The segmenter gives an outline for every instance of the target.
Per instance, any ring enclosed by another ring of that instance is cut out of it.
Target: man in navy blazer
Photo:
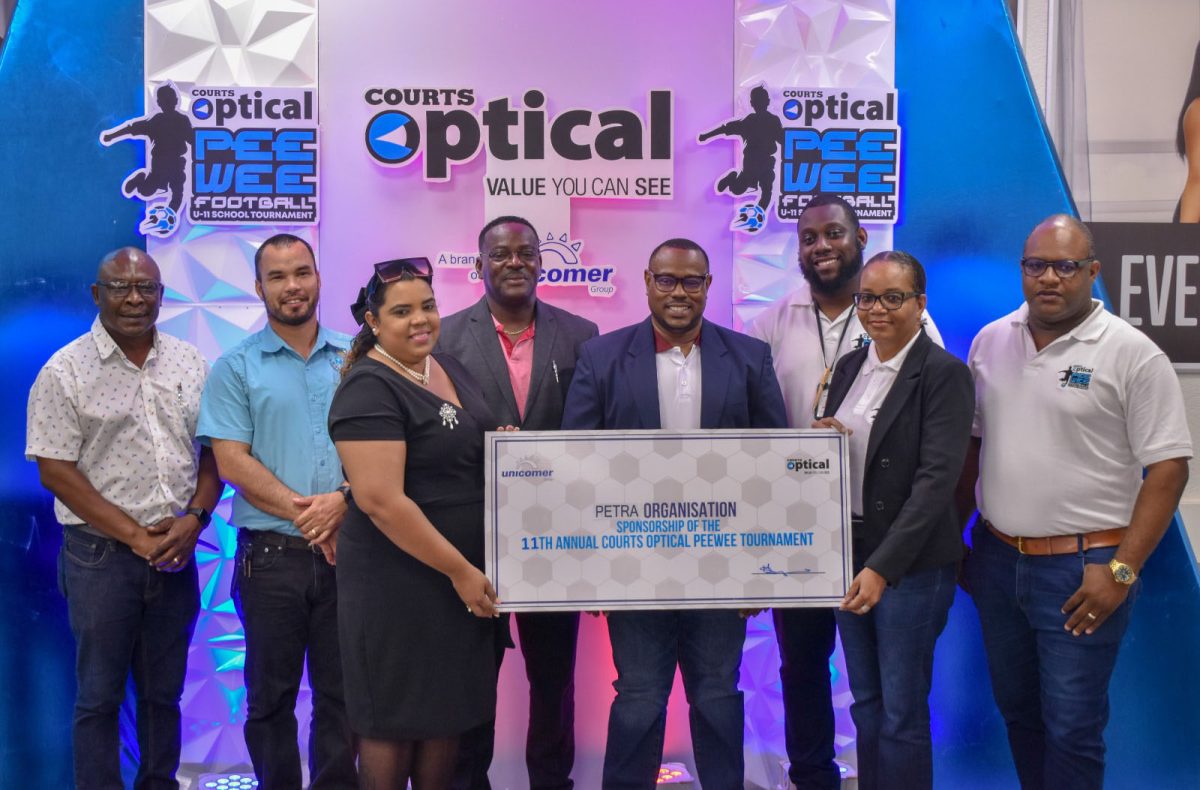
[[[655,248],[644,275],[650,312],[648,320],[601,336],[582,345],[563,417],[563,429],[624,429],[777,428],[786,426],[786,411],[767,344],[702,319],[711,278],[707,255],[694,241],[673,238]],[[746,622],[736,610],[616,611],[607,617],[616,673],[616,695],[610,713],[603,773],[603,788],[654,788],[662,755],[667,703],[677,662],[685,685],[697,772],[705,790],[731,790],[743,788],[743,697],[737,686]]]
[[[477,303],[442,320],[438,349],[456,357],[477,380],[500,425],[514,425],[526,430],[558,430],[579,347],[599,333],[595,323],[537,299],[536,290],[541,267],[538,233],[527,219],[504,215],[488,222],[480,232],[476,269],[486,292]],[[570,776],[574,760],[574,674],[579,622],[579,612],[518,613],[515,617],[530,691],[526,759],[531,790],[569,790],[574,786]],[[454,786],[458,790],[487,790],[490,786],[487,775],[494,748],[494,720],[462,736]],[[509,640],[503,636],[497,643],[497,665]]]

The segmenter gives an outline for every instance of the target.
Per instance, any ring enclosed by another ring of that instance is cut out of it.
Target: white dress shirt
[[[659,401],[660,424],[663,429],[683,430],[700,428],[701,402],[701,357],[699,345],[693,344],[688,354],[684,356],[678,345],[656,353],[657,380]]]
[[[194,439],[207,363],[195,346],[158,330],[144,365],[140,369],[124,355],[97,317],[89,331],[55,353],[40,372],[28,395],[26,457],[73,461],[99,494],[145,527],[183,511],[194,494],[197,478],[199,445]],[[55,515],[61,524],[79,524],[83,521],[56,498]]]
[[[880,408],[895,382],[905,359],[921,332],[918,332],[899,352],[887,361],[880,361],[876,345],[872,344],[856,377],[835,415],[836,419],[851,431],[848,440],[853,515],[859,516],[863,515],[862,495],[867,451],[871,429]]]

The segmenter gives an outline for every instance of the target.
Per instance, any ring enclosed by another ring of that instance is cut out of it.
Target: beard
[[[317,300],[309,301],[308,309],[299,314],[291,314],[285,313],[281,310],[265,304],[265,306],[270,317],[281,324],[288,326],[300,326],[310,321],[315,314],[317,307]]]
[[[812,291],[824,295],[836,294],[849,282],[858,276],[863,266],[863,250],[858,249],[854,258],[841,263],[837,274],[833,280],[827,281],[820,279],[809,266],[801,266],[801,272],[804,278],[809,284]]]

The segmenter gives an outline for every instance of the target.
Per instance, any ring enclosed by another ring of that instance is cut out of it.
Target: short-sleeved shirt
[[[808,428],[814,419],[814,405],[819,405],[817,414],[824,410],[824,397],[816,404],[816,393],[827,368],[849,352],[868,344],[870,340],[853,307],[831,320],[821,314],[819,324],[810,286],[805,282],[787,297],[780,300],[754,319],[746,328],[747,334],[767,342],[771,349],[776,373],[784,396],[789,427]],[[941,347],[944,341],[927,312],[923,317],[924,332]]]
[[[434,356],[454,384],[461,404],[456,406],[369,356],[357,361],[338,390],[329,414],[329,432],[335,441],[405,441],[406,449],[403,485],[406,495],[424,510],[483,502],[483,433],[495,427],[494,419],[476,384],[460,363],[449,355],[435,352]]]
[[[204,390],[198,429],[199,438],[208,444],[212,439],[236,441],[249,445],[251,455],[287,487],[303,496],[334,491],[342,481],[339,459],[327,430],[328,409],[340,380],[341,365],[352,338],[344,334],[320,326],[312,351],[305,360],[268,325],[223,355],[214,366]],[[233,500],[232,523],[241,528],[274,531],[293,536],[301,535],[293,523],[258,509],[237,492]]]
[[[194,439],[207,362],[195,346],[156,329],[153,345],[141,369],[130,361],[96,317],[90,331],[56,352],[41,370],[29,394],[25,457],[72,461],[100,495],[145,527],[183,511],[194,494],[198,468],[198,445]],[[79,525],[84,521],[56,498],[54,515],[61,524]]]
[[[1007,535],[1029,537],[1074,534],[1128,526],[1145,466],[1172,458],[1191,457],[1192,449],[1180,384],[1167,358],[1150,339],[1094,301],[1093,311],[1081,324],[1038,351],[1028,328],[1028,305],[982,328],[972,345],[968,361],[976,384],[976,414],[973,433],[982,440],[977,498],[981,515]]]

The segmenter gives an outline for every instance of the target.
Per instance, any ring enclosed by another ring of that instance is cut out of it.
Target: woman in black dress
[[[483,571],[483,433],[495,426],[476,384],[453,357],[430,354],[438,338],[439,316],[431,285],[432,271],[426,258],[379,263],[365,291],[364,323],[347,357],[345,376],[330,407],[329,427],[351,488],[353,500],[340,533],[337,550],[338,616],[347,708],[353,730],[360,736],[360,782],[364,788],[404,788],[410,777],[415,788],[445,788],[452,777],[459,734],[494,717],[496,678],[493,644],[496,594]]]

